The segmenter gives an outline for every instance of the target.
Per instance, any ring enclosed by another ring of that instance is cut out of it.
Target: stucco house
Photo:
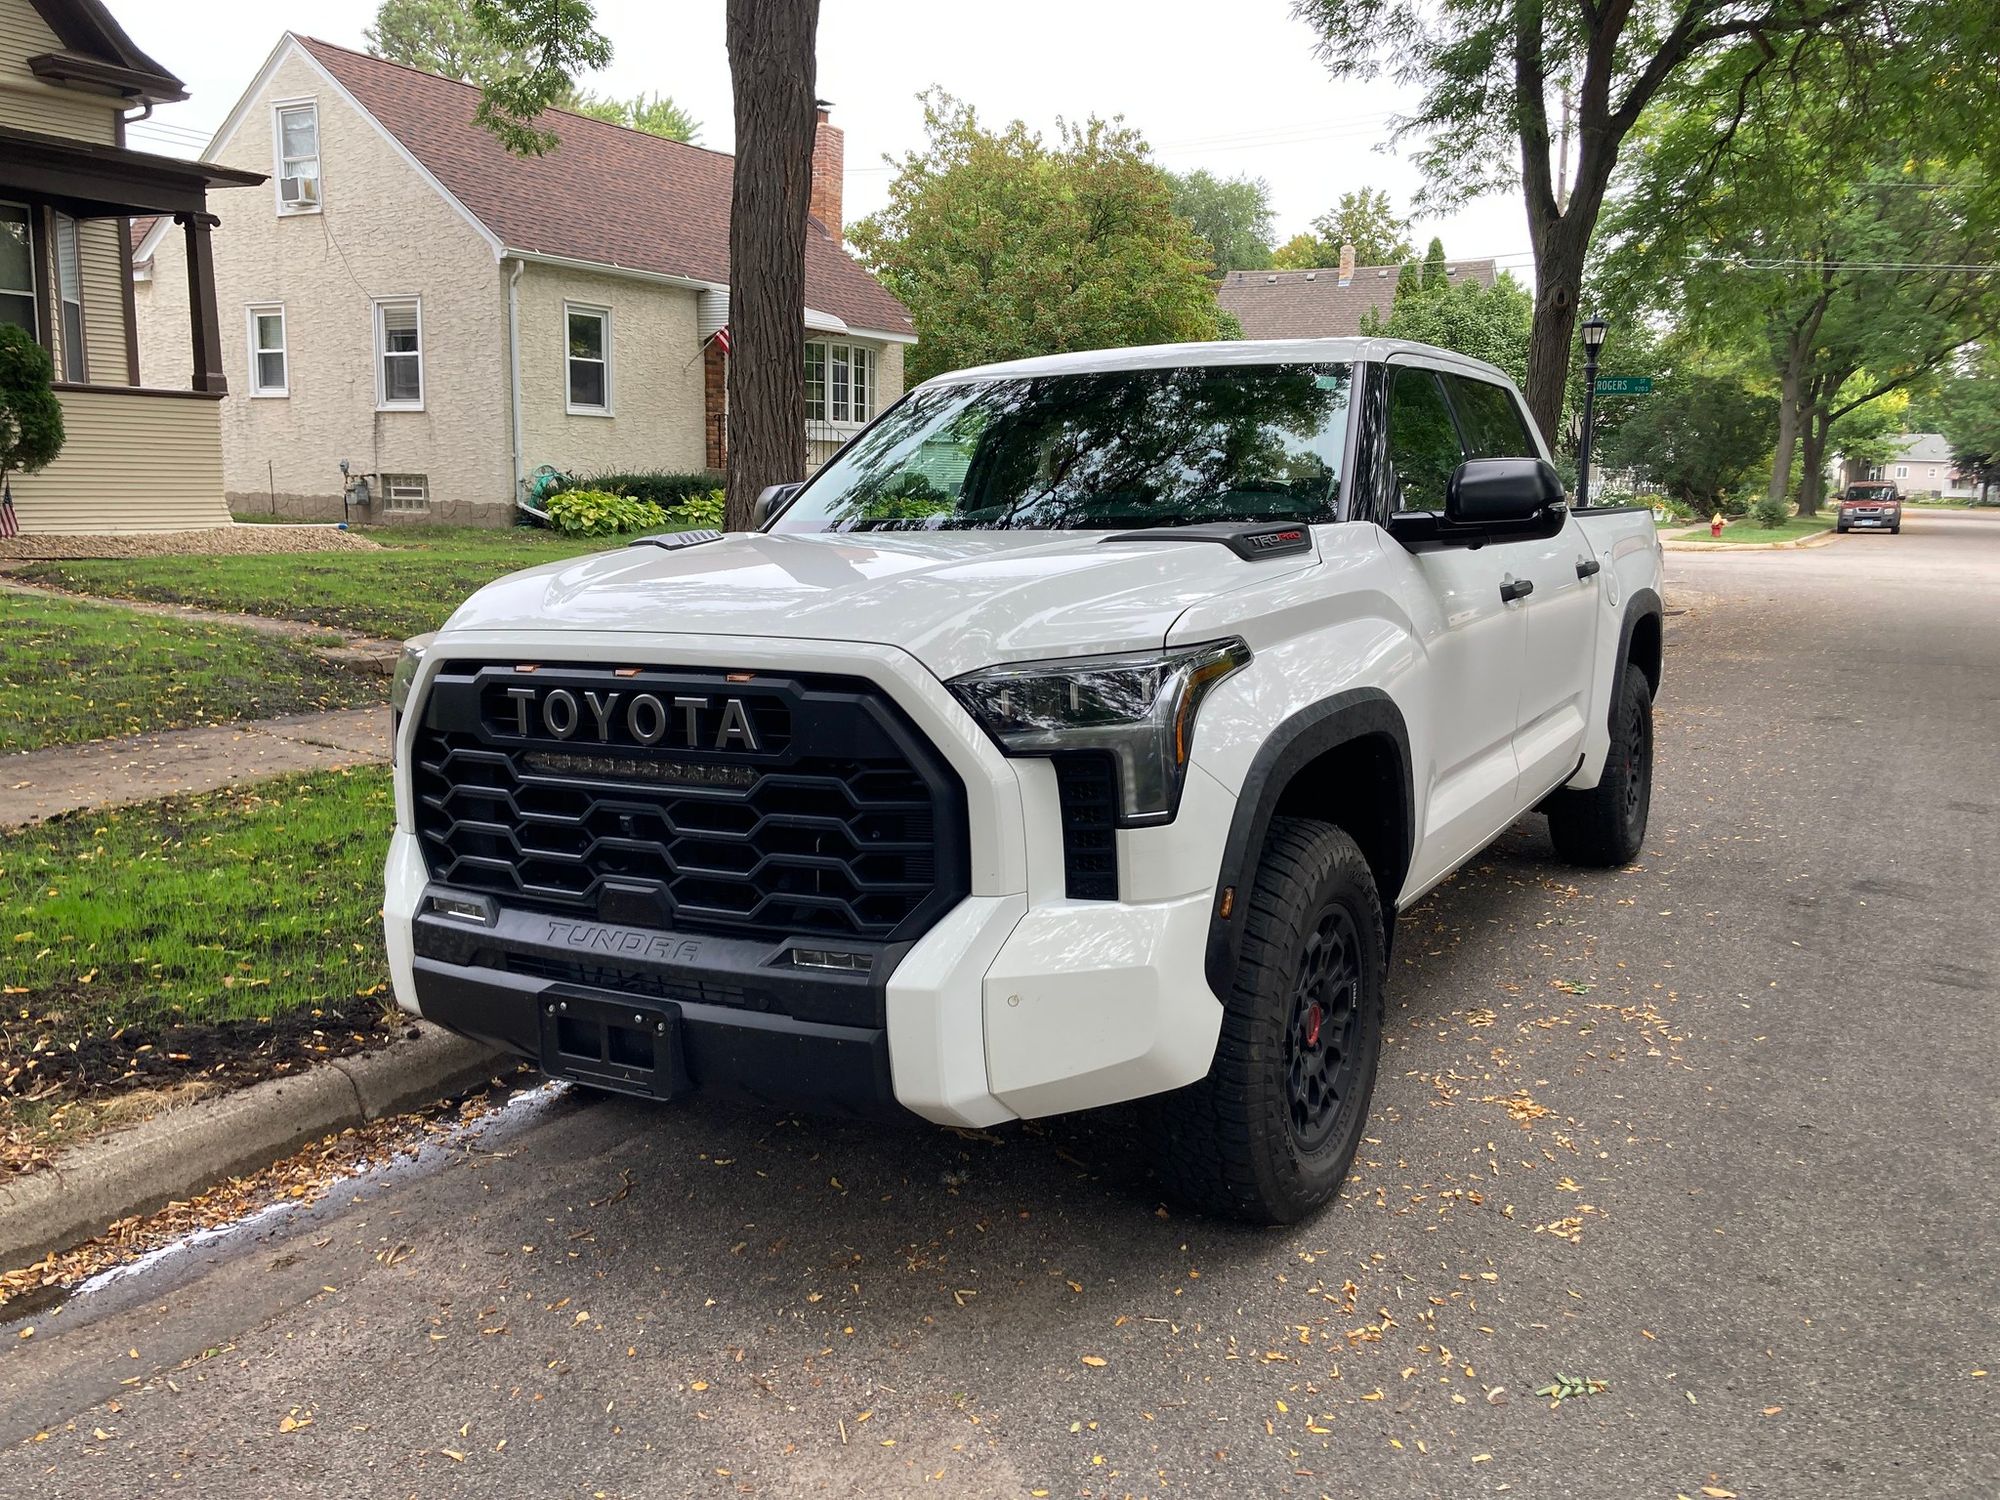
[[[188,96],[180,80],[136,47],[99,0],[0,0],[0,319],[23,327],[51,353],[67,438],[61,453],[46,469],[11,479],[19,523],[25,532],[64,533],[174,529],[226,524],[219,413],[224,393],[215,291],[209,265],[211,188],[255,186],[263,175],[136,151],[125,145],[127,113]],[[153,334],[174,356],[142,386],[127,224],[143,216],[177,247],[181,279],[173,315],[161,319]]]
[[[1909,433],[1896,440],[1896,452],[1884,462],[1870,466],[1866,478],[1893,481],[1904,495],[1950,498],[1974,498],[1978,492],[1974,477],[1960,474],[1946,438],[1938,433]]]
[[[239,514],[505,522],[524,480],[543,464],[578,473],[723,468],[728,274],[732,156],[561,112],[549,118],[561,144],[545,157],[513,158],[473,118],[477,89],[315,39],[286,33],[216,134],[207,155],[272,180],[214,239],[230,394],[222,410],[225,492]],[[808,432],[815,462],[903,391],[903,349],[916,341],[907,311],[841,247],[841,134],[822,114],[814,158],[806,262]],[[174,351],[149,334],[182,316],[184,251],[163,223],[147,227],[136,249],[136,300],[147,378],[175,378]]]

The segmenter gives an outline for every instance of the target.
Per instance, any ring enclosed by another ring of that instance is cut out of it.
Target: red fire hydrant
[[[1724,516],[1718,512],[1713,515],[1710,523],[1711,537],[1717,540],[1721,537],[1724,525]]]

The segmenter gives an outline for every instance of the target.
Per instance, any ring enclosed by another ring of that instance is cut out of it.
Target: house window
[[[428,487],[426,474],[383,474],[382,479],[385,509],[390,512],[408,513],[425,511],[428,507]]]
[[[376,344],[378,372],[378,409],[420,410],[424,407],[420,299],[410,298],[375,302]]]
[[[288,396],[288,360],[285,315],[282,305],[252,306],[248,310],[251,382],[251,396],[256,397]]]
[[[611,411],[610,362],[610,312],[606,309],[565,303],[567,410],[573,413],[609,415]]]
[[[1900,479],[1909,477],[1909,469],[1907,465],[1898,465],[1896,468],[1896,477]]]
[[[867,346],[815,341],[806,345],[806,381],[808,421],[856,426],[866,423],[874,413],[876,386],[876,353]]]
[[[16,324],[38,339],[36,308],[32,220],[27,207],[9,203],[0,203],[0,321]]]
[[[55,215],[57,296],[60,315],[60,340],[63,364],[63,379],[83,384],[89,377],[84,337],[82,290],[77,221],[68,215]]]
[[[317,212],[320,205],[320,152],[316,103],[302,103],[276,106],[277,178],[279,213]]]

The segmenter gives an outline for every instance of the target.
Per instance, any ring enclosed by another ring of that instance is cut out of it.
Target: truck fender
[[[1663,644],[1663,605],[1659,594],[1651,588],[1643,587],[1635,590],[1628,600],[1623,618],[1614,669],[1621,670],[1624,663],[1631,659],[1633,637],[1640,622],[1649,619],[1653,622],[1652,647],[1638,664],[1649,680],[1653,693],[1657,697],[1661,683]],[[1615,700],[1615,692],[1610,695]]]
[[[1396,748],[1397,786],[1393,794],[1394,812],[1401,819],[1396,832],[1368,851],[1376,867],[1385,921],[1393,921],[1395,904],[1410,857],[1415,827],[1410,745],[1404,718],[1389,694],[1378,687],[1348,689],[1303,709],[1281,722],[1260,747],[1242,784],[1223,851],[1205,957],[1205,975],[1218,998],[1226,998],[1232,986],[1257,859],[1282,796],[1300,770],[1328,752],[1369,735],[1387,738]],[[1232,892],[1228,915],[1223,915],[1224,892]]]

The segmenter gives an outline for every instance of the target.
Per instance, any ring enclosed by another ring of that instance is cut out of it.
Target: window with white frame
[[[876,352],[867,346],[827,341],[810,341],[805,348],[807,417],[812,422],[859,426],[872,418],[876,392]]]
[[[419,298],[382,300],[374,303],[378,384],[377,403],[379,409],[421,410],[423,406],[422,334]]]
[[[251,306],[248,311],[251,393],[252,397],[275,397],[289,395],[288,352],[285,313],[282,305]]]
[[[1909,467],[1906,465],[1898,465],[1896,468],[1896,478],[1907,478],[1909,474]]]
[[[409,512],[422,511],[428,509],[428,491],[427,476],[422,474],[386,474],[381,475],[385,509],[390,512]]]
[[[281,213],[315,212],[320,207],[320,146],[316,103],[308,101],[275,106],[275,124],[278,207]]]
[[[609,415],[611,410],[610,353],[610,310],[565,302],[566,409],[573,413]]]
[[[67,215],[59,214],[54,217],[56,246],[56,288],[59,313],[59,339],[62,355],[63,378],[68,382],[85,383],[89,378],[87,352],[84,339],[84,323],[78,229],[77,220]]]
[[[0,321],[15,324],[36,338],[40,337],[37,321],[34,244],[31,213],[27,206],[0,202]]]

